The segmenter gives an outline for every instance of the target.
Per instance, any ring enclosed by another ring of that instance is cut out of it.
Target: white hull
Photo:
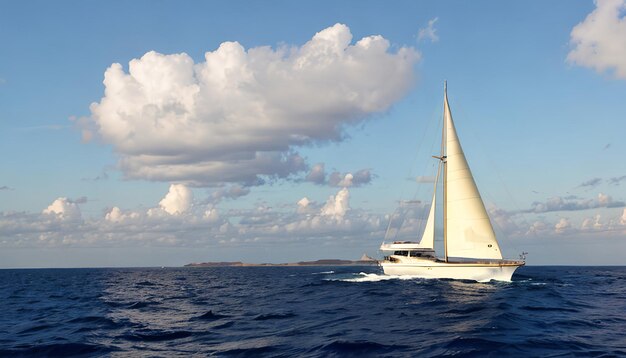
[[[445,262],[420,260],[419,262],[409,263],[397,263],[386,261],[379,262],[386,275],[411,276],[422,278],[448,279],[471,280],[481,282],[485,282],[493,280],[502,281],[510,281],[513,274],[517,268],[523,265],[523,263],[502,263],[492,262],[488,263],[472,262],[463,262],[447,263]]]

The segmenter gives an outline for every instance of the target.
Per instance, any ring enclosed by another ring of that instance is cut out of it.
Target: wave
[[[50,325],[44,324],[42,325],[33,326],[19,332],[19,334],[31,333],[36,332],[48,329],[53,327]]]
[[[67,272],[54,270],[0,271],[0,295],[6,308],[0,318],[0,357],[63,356],[174,356],[178,355],[355,357],[458,356],[626,356],[623,334],[626,317],[623,313],[626,293],[626,267],[606,268],[526,267],[508,283],[497,282],[481,283],[385,275],[375,267],[272,268],[225,268],[217,270],[163,269],[110,269],[76,270],[75,284],[64,287],[61,296],[58,283],[68,281]],[[20,298],[9,298],[17,291]]]
[[[194,333],[189,331],[184,330],[180,331],[172,331],[150,330],[145,331],[133,332],[125,334],[119,337],[126,340],[135,341],[166,341],[180,339],[189,337]]]
[[[228,356],[247,357],[251,357],[266,356],[270,355],[278,349],[269,345],[264,347],[242,348],[236,348],[225,350],[219,352],[220,355]]]
[[[259,321],[277,319],[282,319],[291,318],[297,316],[296,314],[289,312],[285,313],[278,313],[262,314],[257,316],[252,320]]]
[[[210,321],[212,320],[216,320],[229,317],[228,315],[219,314],[215,313],[211,310],[209,310],[209,311],[199,316],[191,318],[193,319],[191,320],[206,320]]]
[[[408,280],[419,279],[423,280],[423,278],[417,276],[399,275],[386,275],[382,274],[368,273],[361,272],[357,274],[356,273],[356,277],[341,278],[327,278],[323,280],[327,281],[331,281],[354,282],[376,282],[390,280]]]
[[[52,344],[30,345],[25,346],[14,349],[8,349],[4,350],[0,349],[0,356],[23,357],[41,356],[52,357],[81,356],[103,355],[117,350],[116,348],[93,344],[77,343],[62,343],[58,344]]]
[[[326,271],[311,273],[313,275],[322,275],[333,274],[336,272],[331,270],[332,271]]]
[[[146,301],[137,301],[139,302],[135,302],[128,306],[126,307],[129,309],[139,309],[147,307],[152,305],[156,305],[160,304],[158,302]]]
[[[353,356],[357,357],[366,356],[375,356],[381,354],[400,351],[408,347],[401,345],[388,345],[366,340],[336,340],[328,344],[322,345],[316,349],[320,351],[325,355],[334,354],[341,356]]]
[[[112,329],[121,328],[125,326],[123,324],[117,323],[113,320],[109,318],[100,316],[86,316],[84,317],[79,317],[70,320],[66,322],[70,324],[74,324],[83,325],[75,332],[83,332],[92,330],[97,329]]]

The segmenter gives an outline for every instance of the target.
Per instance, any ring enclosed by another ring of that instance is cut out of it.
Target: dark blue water
[[[511,283],[477,283],[441,280],[410,280],[386,279],[373,267],[226,267],[221,268],[0,270],[0,356],[179,356],[202,355],[233,356],[359,356],[420,356],[491,357],[512,356],[626,356],[626,267],[524,267],[518,270]]]

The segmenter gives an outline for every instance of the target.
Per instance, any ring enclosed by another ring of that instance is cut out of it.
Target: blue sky
[[[626,108],[626,25],[624,1],[495,2],[401,1],[289,2],[61,2],[13,1],[0,4],[0,215],[0,267],[135,266],[179,265],[193,261],[241,260],[251,262],[281,262],[323,258],[357,258],[364,252],[375,256],[389,217],[401,200],[418,199],[422,204],[404,210],[403,234],[417,237],[432,190],[430,183],[417,183],[416,177],[433,175],[440,128],[443,80],[448,80],[451,106],[462,142],[506,257],[528,250],[530,264],[626,264],[620,253],[626,249],[626,166],[623,161]]]

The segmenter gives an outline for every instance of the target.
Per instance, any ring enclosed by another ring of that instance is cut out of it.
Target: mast
[[[443,230],[444,253],[444,258],[445,262],[448,262],[447,237],[447,172],[446,149],[445,145],[446,141],[446,128],[447,124],[445,120],[446,107],[448,106],[447,99],[447,82],[448,81],[444,80],[444,109],[442,131],[441,156],[441,160],[443,165]]]
[[[443,173],[443,232],[444,252],[444,256],[445,262],[448,262],[447,233],[448,235],[447,222],[447,174],[446,135],[446,129],[447,125],[446,118],[446,112],[448,104],[447,97],[447,81],[444,81],[444,106],[442,132],[442,136],[441,149],[440,156],[433,156],[433,158],[439,159],[442,167]],[[439,171],[437,175],[437,179],[438,181]]]

